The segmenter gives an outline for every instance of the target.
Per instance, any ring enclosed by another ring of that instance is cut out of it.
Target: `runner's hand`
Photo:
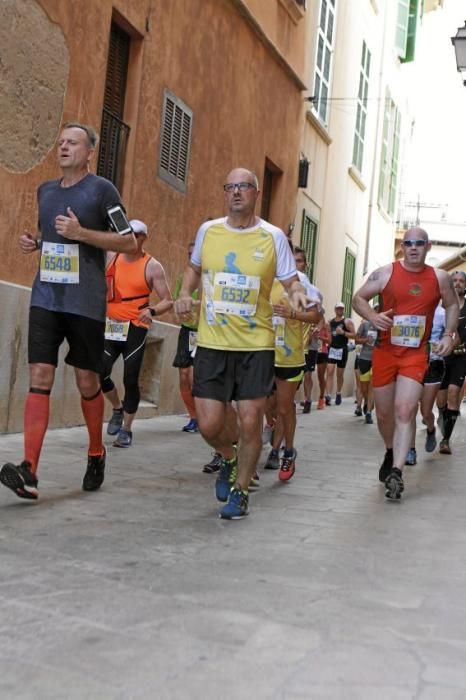
[[[184,319],[192,315],[193,307],[198,307],[200,304],[200,300],[195,300],[190,296],[183,297],[179,297],[173,304],[173,309],[176,315]]]
[[[29,233],[23,233],[19,238],[19,245],[21,250],[23,254],[29,254],[38,250],[38,242],[36,237]]]
[[[302,292],[296,291],[289,294],[291,306],[293,308],[297,311],[305,311],[317,303],[319,303],[312,299]]]
[[[55,219],[55,227],[57,232],[65,238],[72,240],[83,240],[83,230],[78,219],[69,206],[67,209],[68,216],[58,215]]]
[[[393,309],[390,310],[374,314],[374,317],[370,319],[375,327],[379,330],[385,331],[390,329],[393,325]]]
[[[440,356],[443,357],[450,354],[452,351],[455,343],[453,338],[448,335],[444,335],[438,342],[436,346],[435,353]]]

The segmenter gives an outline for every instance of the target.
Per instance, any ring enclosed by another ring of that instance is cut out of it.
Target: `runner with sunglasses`
[[[436,353],[440,358],[452,352],[454,336],[458,320],[458,302],[453,283],[447,273],[425,264],[427,254],[431,247],[426,231],[416,227],[406,231],[402,244],[403,259],[376,269],[353,297],[353,307],[357,313],[374,325],[379,331],[377,343],[372,356],[373,386],[379,431],[385,443],[386,453],[379,471],[379,480],[386,485],[386,498],[399,499],[404,489],[402,473],[412,438],[413,422],[423,390],[423,380],[428,364],[428,341],[430,337],[434,313],[440,298],[445,309],[445,330],[436,347]],[[369,300],[380,294],[381,305],[378,313],[369,304]]]

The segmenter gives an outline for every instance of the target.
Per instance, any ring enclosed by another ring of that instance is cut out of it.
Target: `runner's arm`
[[[172,297],[168,286],[163,266],[159,262],[152,258],[148,263],[146,272],[147,282],[152,291],[155,291],[160,301],[155,304],[150,304],[145,311],[149,313],[151,317],[162,315],[171,309],[173,305]]]
[[[459,310],[459,306],[458,297],[456,293],[452,279],[444,270],[436,270],[437,277],[443,306],[445,310],[445,331],[436,348],[436,354],[443,356],[450,354],[455,344],[455,336],[458,324]]]
[[[387,330],[394,324],[390,314],[392,310],[385,310],[380,313],[375,312],[368,302],[382,292],[390,278],[392,270],[392,264],[390,264],[379,268],[369,275],[366,281],[353,297],[352,304],[354,310],[363,318],[371,322],[377,328],[381,330]]]
[[[80,224],[78,219],[69,206],[67,210],[68,216],[60,215],[55,218],[55,228],[60,235],[69,240],[81,242],[108,251],[131,253],[136,252],[137,248],[136,238],[133,233],[122,235],[116,233],[99,231],[83,228]]]

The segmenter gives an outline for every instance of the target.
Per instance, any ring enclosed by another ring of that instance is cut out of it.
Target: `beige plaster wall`
[[[29,387],[27,356],[27,336],[30,295],[29,288],[0,281],[0,359],[0,432],[21,432],[23,427],[23,412],[24,400]],[[171,366],[176,350],[178,327],[167,323],[154,322],[149,332],[144,362],[141,372],[141,398],[145,402],[137,416],[144,417],[185,412],[178,390],[178,371]],[[66,342],[61,348],[51,404],[50,427],[64,427],[83,424],[79,395],[75,387],[74,370],[63,362],[66,351]],[[120,360],[115,366],[113,376],[116,384],[121,392],[122,364]],[[110,415],[112,408],[106,403],[106,416]]]

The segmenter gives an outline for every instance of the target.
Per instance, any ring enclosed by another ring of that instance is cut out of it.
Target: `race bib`
[[[342,360],[343,356],[343,348],[335,349],[337,348],[330,348],[329,350],[328,357],[329,361],[331,359],[338,361]]]
[[[415,315],[395,315],[393,320],[394,322],[391,331],[391,344],[405,347],[418,348],[420,345],[425,333],[425,329],[426,317]]]
[[[195,331],[190,330],[189,333],[189,338],[188,342],[189,352],[193,358],[195,356],[197,345],[197,332]]]
[[[79,284],[79,244],[64,244],[43,242],[42,246],[40,262],[40,278],[41,282],[46,282],[68,284]]]
[[[105,340],[125,342],[127,338],[129,330],[130,321],[126,321],[122,322],[113,320],[109,318],[106,318],[105,336]]]
[[[285,319],[282,317],[273,315],[272,318],[272,323],[275,333],[275,346],[279,347],[283,347],[285,344]]]
[[[244,316],[255,316],[260,286],[260,278],[256,276],[252,276],[232,273],[216,272],[214,282],[213,306],[216,313]]]

